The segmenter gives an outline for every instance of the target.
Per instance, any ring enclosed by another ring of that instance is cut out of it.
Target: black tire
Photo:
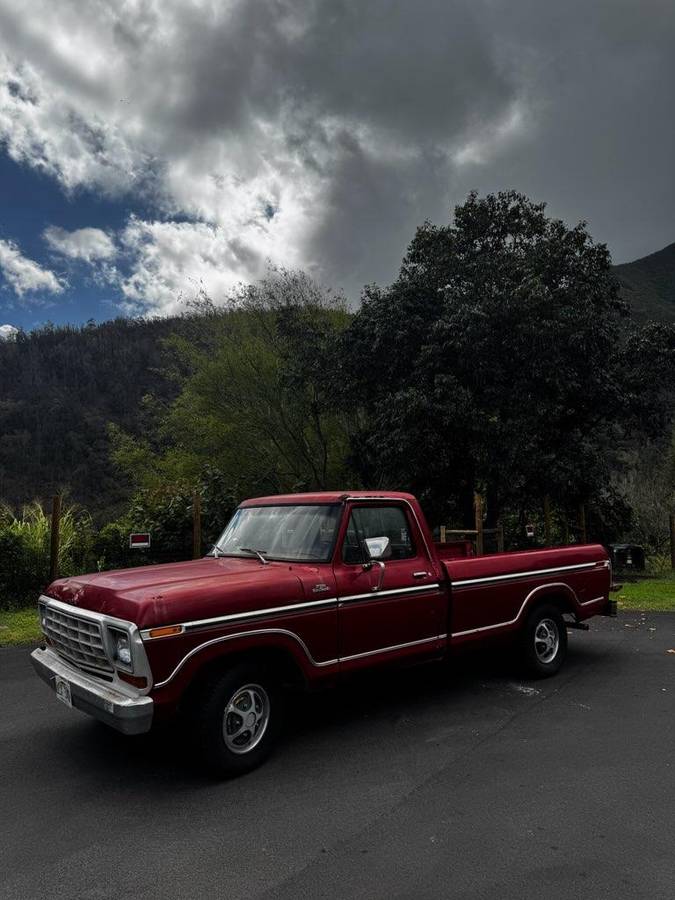
[[[242,662],[208,680],[192,698],[189,719],[192,742],[199,759],[215,776],[231,778],[250,772],[265,761],[275,746],[282,723],[282,693],[270,672],[259,665]],[[258,720],[249,727],[252,713]],[[237,737],[236,731],[244,729]]]
[[[559,671],[566,657],[567,651],[567,630],[561,611],[554,605],[547,604],[536,607],[529,615],[521,634],[521,653],[527,674],[535,678],[541,678],[553,676]]]

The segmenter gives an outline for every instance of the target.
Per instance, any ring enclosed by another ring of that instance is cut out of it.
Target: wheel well
[[[551,605],[557,607],[562,615],[568,614],[576,617],[576,611],[573,602],[569,596],[559,591],[538,595],[528,609],[528,615],[537,608],[544,605]]]
[[[181,707],[189,706],[190,700],[201,688],[203,684],[220,673],[225,671],[242,662],[255,663],[274,673],[279,682],[285,686],[303,690],[306,686],[306,679],[300,667],[290,652],[281,648],[271,647],[265,647],[256,649],[230,652],[205,662],[194,675],[180,702]]]

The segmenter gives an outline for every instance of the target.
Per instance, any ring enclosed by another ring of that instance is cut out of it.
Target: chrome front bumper
[[[90,715],[125,734],[140,734],[150,730],[153,716],[153,700],[148,696],[129,697],[112,687],[89,676],[67,663],[49,648],[35,650],[31,655],[31,661],[38,675],[55,691],[55,677],[61,678],[69,683],[73,707]]]

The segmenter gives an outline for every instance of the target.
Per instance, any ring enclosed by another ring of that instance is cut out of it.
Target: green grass
[[[626,610],[651,611],[675,611],[675,580],[647,579],[634,583],[625,583],[621,589],[611,596],[618,601],[618,611]]]
[[[7,646],[36,643],[41,639],[37,610],[33,608],[19,610],[5,611],[0,610],[0,646]]]

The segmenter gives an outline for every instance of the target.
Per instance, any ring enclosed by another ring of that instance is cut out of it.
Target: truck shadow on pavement
[[[509,650],[490,650],[463,654],[450,664],[434,663],[402,669],[384,669],[355,677],[333,689],[313,694],[292,693],[288,697],[284,735],[275,756],[262,768],[242,780],[264,777],[261,773],[273,771],[275,779],[295,778],[309,760],[323,759],[328,767],[366,747],[374,753],[388,740],[399,742],[411,733],[425,735],[439,729],[468,729],[476,716],[489,725],[491,716],[510,714],[554,691],[600,657],[600,647],[589,642],[571,647],[564,669],[555,678],[538,681],[524,680]],[[190,755],[189,738],[176,722],[135,737],[124,736],[92,720],[70,718],[42,731],[35,743],[36,767],[48,759],[51,766],[73,775],[133,792],[135,786],[166,788],[198,789],[214,784],[214,778],[202,772]]]

